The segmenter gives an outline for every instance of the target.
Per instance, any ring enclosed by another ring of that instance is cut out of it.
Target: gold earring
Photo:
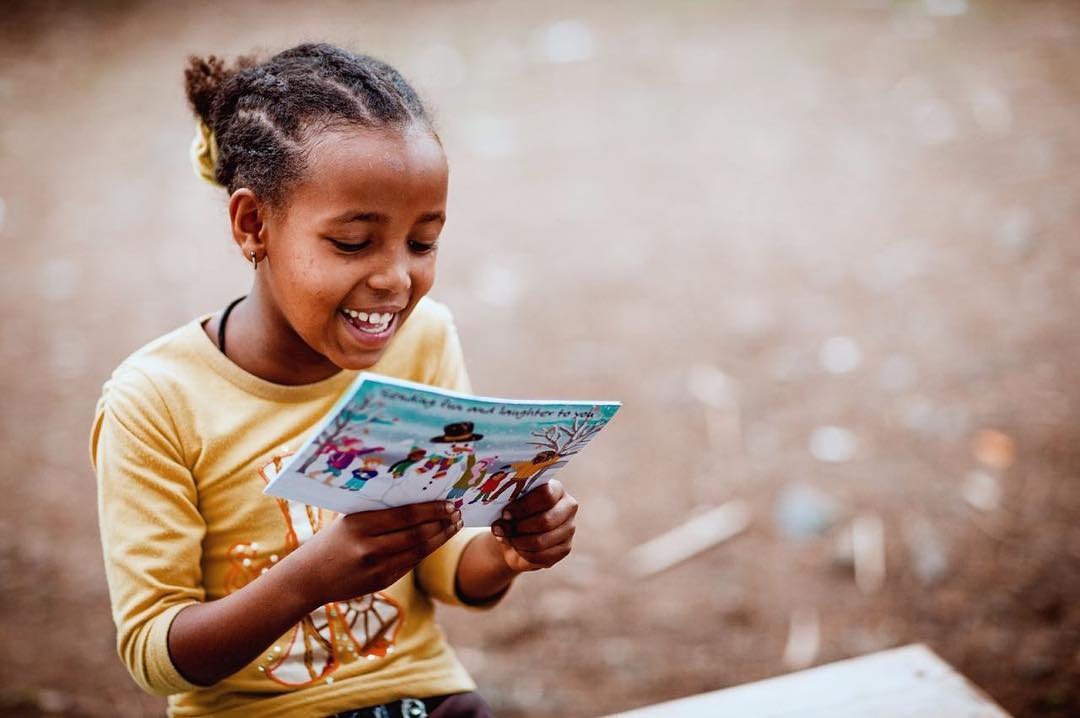
[[[257,264],[256,253],[253,249],[250,253],[251,260],[252,264],[254,270],[257,270]]]

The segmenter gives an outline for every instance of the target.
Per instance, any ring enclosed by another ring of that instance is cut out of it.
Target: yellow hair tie
[[[215,170],[219,157],[216,139],[211,129],[200,117],[197,122],[196,133],[191,145],[191,157],[195,172],[202,179],[215,186],[222,187],[215,177]]]

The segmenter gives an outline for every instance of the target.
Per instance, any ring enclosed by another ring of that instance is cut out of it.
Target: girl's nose
[[[369,274],[367,281],[368,286],[373,290],[385,293],[407,292],[411,287],[411,281],[408,263],[394,256],[394,258],[389,259]]]

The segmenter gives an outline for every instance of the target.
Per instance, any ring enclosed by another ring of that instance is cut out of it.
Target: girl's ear
[[[261,261],[266,255],[265,236],[267,209],[249,188],[239,188],[231,195],[229,203],[229,214],[234,241],[240,249],[246,262],[252,262],[252,252],[255,252],[255,261]]]

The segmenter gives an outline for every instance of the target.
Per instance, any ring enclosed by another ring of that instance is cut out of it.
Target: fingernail
[[[462,529],[464,525],[463,520],[459,518],[456,523],[456,527],[457,531]]]
[[[455,505],[451,502],[444,502],[444,511],[448,514],[453,513],[455,509]]]
[[[497,525],[492,527],[492,533],[497,537],[501,538],[506,535],[504,529],[500,526]]]
[[[510,521],[512,517],[509,511],[508,510],[504,510],[501,515],[502,520]]]

